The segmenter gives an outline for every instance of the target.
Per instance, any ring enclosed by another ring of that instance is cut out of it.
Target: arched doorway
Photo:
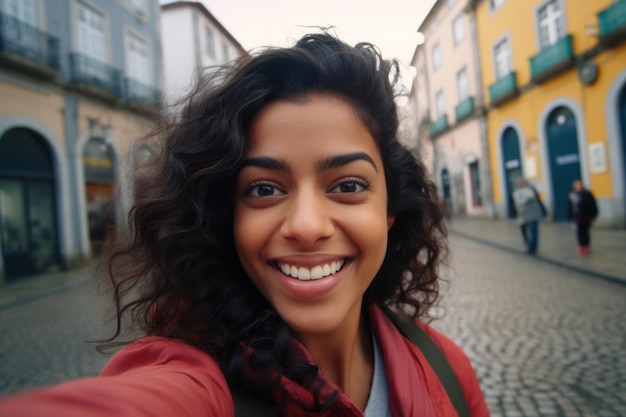
[[[114,181],[114,150],[103,138],[92,138],[86,143],[83,153],[84,174],[85,182],[85,193],[87,201],[87,214],[91,247],[94,252],[98,253],[107,234],[114,231],[115,218],[114,211],[115,204]]]
[[[21,128],[15,128],[7,131],[0,139],[0,229],[2,236],[2,253],[7,279],[48,271],[58,266],[59,259],[55,201],[53,158],[44,138],[32,130]]]
[[[512,218],[516,217],[516,211],[513,203],[512,196],[513,192],[517,186],[518,180],[523,176],[518,133],[511,127],[507,127],[502,134],[502,155],[504,178],[505,193],[504,198],[506,202],[507,217]]]
[[[553,221],[568,221],[568,197],[571,190],[571,185],[574,180],[581,178],[580,158],[576,118],[574,114],[569,108],[561,106],[553,110],[549,115],[546,121],[546,133],[549,164],[551,178],[553,209]]]
[[[621,144],[621,158],[623,170],[622,174],[623,178],[622,184],[624,185],[623,195],[625,196],[623,203],[626,207],[626,84],[622,88],[619,96],[618,105],[619,129],[619,133]],[[626,223],[626,219],[624,219],[624,223]]]
[[[444,168],[441,172],[442,196],[442,201],[444,213],[447,218],[448,218],[452,215],[453,207],[451,195],[451,188],[450,175],[448,169]]]

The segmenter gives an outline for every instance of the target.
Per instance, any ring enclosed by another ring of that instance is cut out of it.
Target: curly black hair
[[[242,58],[233,65],[206,78],[191,95],[177,122],[161,127],[157,134],[160,153],[142,179],[138,197],[129,215],[130,233],[128,241],[116,242],[106,260],[113,287],[117,321],[117,331],[103,346],[112,346],[127,327],[135,326],[144,334],[154,334],[181,339],[206,351],[218,361],[230,385],[265,396],[274,389],[281,376],[287,376],[319,392],[316,366],[304,362],[291,352],[290,329],[246,276],[237,256],[233,234],[233,218],[235,182],[246,152],[248,129],[260,110],[275,100],[305,98],[318,93],[334,95],[350,103],[374,138],[382,156],[388,194],[388,212],[396,219],[389,231],[387,252],[381,267],[365,294],[365,302],[401,311],[414,318],[427,316],[428,308],[439,298],[438,268],[447,253],[446,232],[437,200],[435,187],[421,162],[397,140],[398,118],[393,88],[398,74],[397,62],[384,60],[373,45],[364,42],[351,47],[329,33],[306,35],[290,48],[271,48]],[[322,409],[329,407],[328,402],[317,406]]]

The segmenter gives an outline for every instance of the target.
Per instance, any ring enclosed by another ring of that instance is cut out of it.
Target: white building
[[[418,29],[425,37],[425,41],[416,48],[413,63],[421,80],[414,85],[413,95],[418,109],[421,140],[428,138],[430,145],[421,148],[429,148],[424,157],[439,189],[439,196],[445,203],[448,210],[455,214],[479,217],[492,216],[492,201],[485,119],[483,114],[479,68],[473,43],[474,24],[466,10],[467,0],[437,0]],[[429,115],[429,125],[427,133],[424,125],[425,115]]]
[[[187,94],[194,86],[204,68],[224,64],[247,53],[241,45],[202,3],[193,1],[177,1],[161,5],[161,17],[162,45],[165,82],[165,98],[170,105]]]

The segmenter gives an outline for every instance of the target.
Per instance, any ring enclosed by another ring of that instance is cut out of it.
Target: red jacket
[[[177,340],[153,336],[140,339],[116,354],[105,367],[99,377],[80,379],[40,390],[15,396],[0,402],[0,415],[16,417],[36,416],[59,417],[89,416],[93,417],[160,416],[227,417],[234,416],[233,402],[225,379],[216,361],[204,352]],[[371,307],[370,313],[375,332],[383,353],[389,388],[389,398],[392,414],[396,417],[453,417],[456,413],[436,375],[417,348],[402,336],[379,308]],[[442,350],[457,375],[468,402],[472,417],[487,417],[489,413],[474,372],[468,359],[455,343],[426,324],[420,323]],[[363,416],[361,412],[345,394],[341,393],[325,416]],[[284,377],[282,387],[274,396],[277,400],[296,395],[303,401],[312,401],[311,393]],[[303,416],[314,415],[303,411],[290,401],[282,413],[287,416]],[[327,393],[334,391],[336,387],[329,382]],[[309,355],[301,345],[302,354]]]

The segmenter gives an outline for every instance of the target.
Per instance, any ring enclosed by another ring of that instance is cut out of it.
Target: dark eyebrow
[[[339,155],[321,159],[318,165],[318,170],[322,171],[343,166],[359,160],[363,160],[371,164],[377,172],[377,167],[372,158],[367,154],[363,152],[357,152],[355,153]],[[242,163],[240,171],[249,166],[257,167],[270,170],[274,170],[288,173],[292,170],[284,160],[267,157],[246,158]]]
[[[281,171],[286,172],[290,172],[291,170],[289,166],[285,161],[278,159],[267,157],[257,157],[255,158],[248,158],[243,161],[241,166],[240,171],[246,167],[251,166],[259,167],[264,169]]]
[[[329,169],[340,167],[359,160],[363,160],[371,164],[378,173],[378,170],[376,165],[371,157],[367,154],[363,152],[355,152],[357,153],[344,154],[322,159],[319,163],[318,166],[319,171],[323,171]]]

